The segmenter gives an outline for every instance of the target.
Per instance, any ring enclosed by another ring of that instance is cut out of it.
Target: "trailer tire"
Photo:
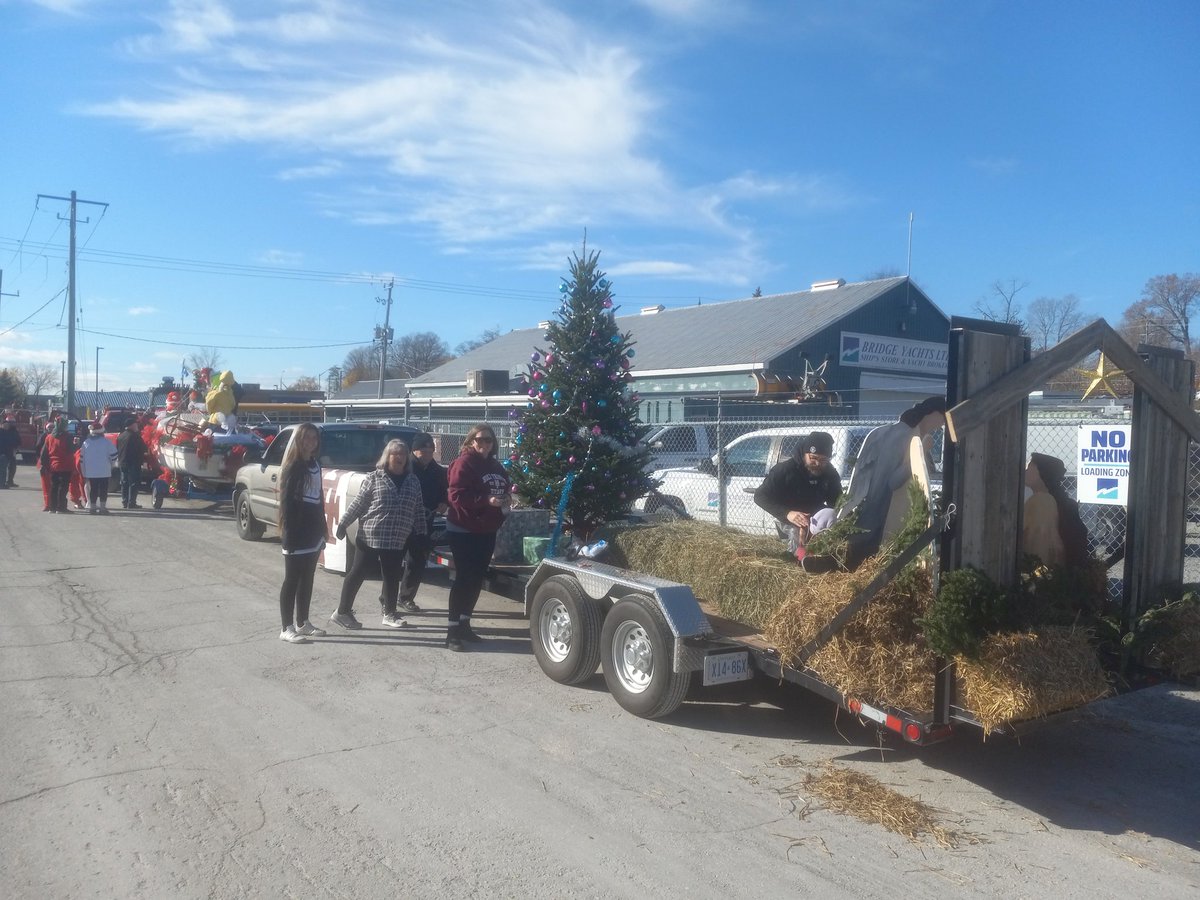
[[[627,711],[642,718],[656,718],[667,715],[678,708],[690,687],[691,672],[674,672],[672,666],[674,637],[663,614],[653,599],[642,594],[632,594],[615,604],[605,618],[601,634],[602,661],[606,683],[619,705]]]
[[[554,681],[563,684],[577,684],[593,676],[600,664],[602,616],[598,601],[588,598],[574,578],[564,575],[557,575],[547,579],[536,591],[530,609],[530,633],[533,652],[543,672]]]
[[[240,538],[247,541],[256,541],[262,538],[266,527],[256,519],[251,508],[247,491],[243,491],[237,494],[235,501],[235,513],[237,532]]]

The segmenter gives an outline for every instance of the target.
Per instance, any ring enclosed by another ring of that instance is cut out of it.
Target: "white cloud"
[[[573,20],[544,0],[498,0],[488,17],[459,4],[417,5],[362,4],[344,0],[291,0],[283,9],[214,0],[174,0],[153,31],[126,45],[147,68],[126,95],[87,108],[89,114],[119,119],[179,141],[189,152],[203,152],[206,146],[245,143],[287,155],[298,164],[281,166],[278,177],[289,182],[339,176],[336,187],[310,197],[324,215],[362,225],[430,230],[450,254],[493,244],[520,258],[529,240],[578,228],[579,223],[667,227],[722,241],[716,256],[746,258],[754,227],[744,213],[765,200],[803,211],[839,209],[856,201],[830,177],[740,173],[711,185],[683,185],[656,155],[656,132],[667,97],[646,61],[661,51],[649,35],[615,37],[601,24]],[[699,0],[640,0],[656,16],[703,25],[723,16],[747,14],[745,4]],[[710,247],[693,247],[680,266],[705,270],[713,256]],[[655,248],[640,248],[638,258],[658,258]],[[662,258],[681,258],[678,247]]]
[[[258,261],[266,265],[286,267],[298,267],[303,261],[303,255],[299,252],[271,249],[259,255]]]
[[[127,314],[131,316],[138,316],[155,314],[159,311],[157,307],[151,306],[137,306],[128,308]]]

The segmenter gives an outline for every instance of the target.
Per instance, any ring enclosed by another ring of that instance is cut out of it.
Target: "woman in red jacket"
[[[502,525],[510,503],[510,481],[497,456],[497,443],[494,431],[485,423],[472,428],[465,439],[459,456],[450,466],[448,476],[448,503],[446,536],[454,559],[455,577],[449,595],[446,647],[455,651],[465,650],[464,642],[477,642],[481,640],[471,627],[470,620],[495,548],[496,533]]]
[[[50,511],[54,513],[68,513],[67,494],[72,475],[75,471],[74,458],[75,448],[73,438],[68,432],[66,419],[60,417],[55,420],[53,430],[46,440],[41,453],[40,464],[43,471],[48,471],[51,478]]]

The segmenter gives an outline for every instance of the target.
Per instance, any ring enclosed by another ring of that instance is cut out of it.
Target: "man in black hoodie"
[[[793,457],[774,466],[754,494],[755,503],[778,520],[783,530],[790,535],[789,548],[800,558],[811,533],[832,523],[834,507],[842,491],[840,473],[829,462],[834,448],[832,436],[825,432],[815,431],[806,436],[796,449]],[[823,510],[829,510],[816,522],[812,520]]]

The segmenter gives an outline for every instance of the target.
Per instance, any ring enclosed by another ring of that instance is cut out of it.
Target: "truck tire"
[[[237,493],[235,500],[235,516],[238,536],[243,540],[250,541],[256,541],[261,539],[266,527],[256,519],[251,509],[247,491]]]
[[[586,596],[576,581],[569,576],[557,575],[547,579],[535,593],[530,610],[530,633],[533,652],[543,672],[554,681],[563,684],[578,684],[595,674],[600,662],[602,616],[599,603]]]
[[[601,634],[602,663],[606,682],[617,703],[627,711],[642,718],[658,718],[676,710],[685,697],[691,682],[690,673],[675,672],[672,667],[674,638],[664,616],[652,598],[635,593],[616,603],[605,618]]]

